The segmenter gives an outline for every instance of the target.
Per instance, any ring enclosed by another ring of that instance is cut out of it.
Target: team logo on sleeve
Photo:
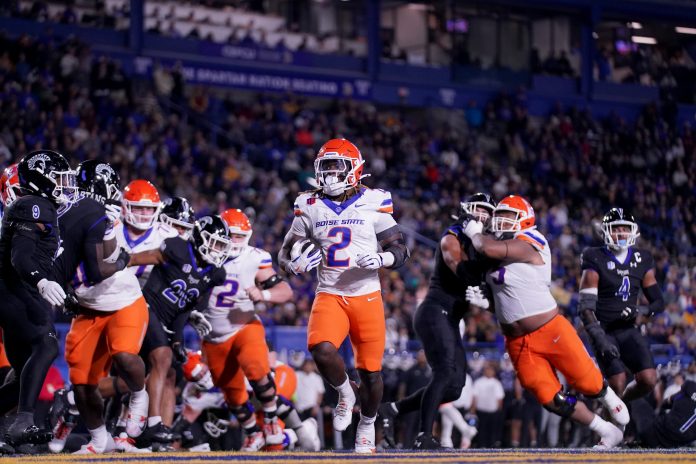
[[[614,270],[615,268],[615,263],[613,261],[609,261],[608,263],[607,261],[607,266],[608,270]]]

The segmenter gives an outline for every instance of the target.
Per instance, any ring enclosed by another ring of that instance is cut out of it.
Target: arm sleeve
[[[25,222],[17,222],[15,226],[15,232],[12,238],[11,251],[11,262],[14,268],[22,279],[34,286],[40,281],[48,276],[37,264],[33,258],[37,242],[40,240],[42,232],[37,223]]]

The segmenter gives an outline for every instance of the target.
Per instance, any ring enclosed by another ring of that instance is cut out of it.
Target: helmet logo
[[[113,169],[110,165],[102,163],[96,166],[95,171],[96,173],[109,179],[111,179],[115,173]]]
[[[38,171],[42,174],[46,174],[46,163],[50,162],[50,158],[47,154],[41,153],[34,156],[27,161],[29,169]]]
[[[212,217],[208,216],[206,216],[204,217],[199,219],[199,221],[201,228],[202,228],[209,224],[212,224],[213,220]]]
[[[38,205],[33,205],[32,210],[32,215],[34,219],[38,219],[40,215],[40,209]]]

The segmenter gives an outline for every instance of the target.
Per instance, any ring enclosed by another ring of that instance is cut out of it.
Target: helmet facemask
[[[486,229],[490,229],[491,225],[491,221],[494,210],[493,206],[488,203],[482,202],[461,202],[460,205],[462,209],[465,213],[474,217],[478,221],[482,223]]]
[[[55,186],[52,192],[52,196],[56,204],[61,205],[65,205],[76,202],[78,198],[78,189],[76,179],[76,172],[72,170],[68,170],[64,171],[52,171],[47,176],[55,185]]]
[[[165,214],[160,214],[160,222],[161,222],[170,226],[176,230],[181,238],[185,240],[189,240],[192,236],[194,228],[194,224],[176,219],[169,216]]]
[[[492,216],[490,229],[497,239],[506,239],[511,237],[516,232],[522,230],[520,224],[523,214],[521,211],[515,209],[499,206],[494,211]],[[501,213],[513,213],[514,217],[509,217],[509,214],[501,215]]]
[[[198,252],[205,261],[217,267],[221,266],[226,260],[228,258],[231,246],[231,242],[229,238],[216,233],[212,234],[209,232],[204,230],[200,232],[202,243],[198,248]]]
[[[360,180],[357,176],[357,173],[365,161],[337,155],[325,155],[315,160],[315,171],[316,181],[326,195],[331,196],[337,196],[343,193],[347,190],[356,186]]]
[[[607,223],[603,223],[601,227],[605,244],[611,248],[618,250],[622,250],[635,245],[637,237],[640,235],[637,224],[633,222],[625,220],[618,220]],[[616,229],[621,228],[620,231]]]
[[[230,229],[230,248],[228,252],[228,258],[235,258],[239,256],[246,247],[247,247],[251,237],[251,231],[246,231],[236,230]]]
[[[124,209],[124,219],[126,223],[139,230],[145,230],[149,229],[153,226],[157,219],[161,206],[160,204],[156,204],[148,200],[141,202],[135,202],[124,199],[123,203]],[[152,211],[151,212],[145,211],[145,207]]]

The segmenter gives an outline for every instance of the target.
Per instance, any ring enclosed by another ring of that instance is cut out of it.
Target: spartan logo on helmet
[[[110,165],[103,163],[101,163],[96,166],[95,171],[97,174],[102,176],[108,180],[109,180],[113,179],[115,175],[115,171],[113,169]]]
[[[30,158],[27,162],[29,169],[38,171],[42,174],[46,174],[46,164],[51,162],[51,157],[44,153],[40,153]]]

